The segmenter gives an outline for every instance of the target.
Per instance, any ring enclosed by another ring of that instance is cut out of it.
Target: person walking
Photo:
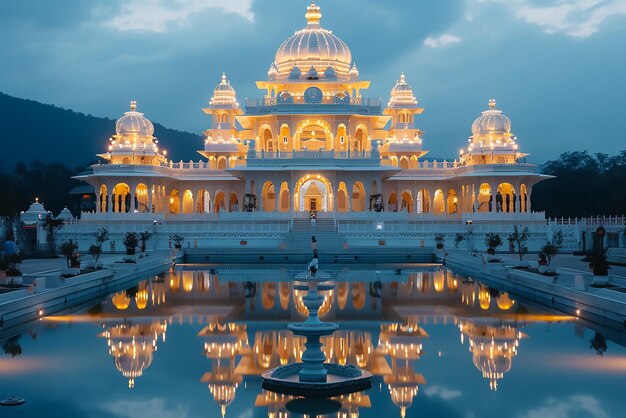
[[[310,273],[311,277],[315,277],[319,266],[319,262],[317,253],[315,253],[312,260],[311,261],[308,265],[308,270]]]

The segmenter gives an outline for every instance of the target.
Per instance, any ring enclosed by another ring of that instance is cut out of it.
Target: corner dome
[[[413,93],[413,89],[406,81],[404,73],[402,73],[399,81],[397,81],[391,91],[390,96],[390,100],[388,104],[389,107],[409,107],[417,105],[417,101]]]
[[[503,115],[502,111],[496,108],[496,101],[492,98],[489,102],[489,109],[483,112],[482,115],[475,120],[472,125],[472,133],[474,136],[487,135],[506,135],[510,133],[511,129],[511,121],[507,116]]]
[[[120,136],[125,136],[130,135],[140,137],[152,137],[154,133],[154,127],[151,121],[144,117],[144,114],[136,111],[137,105],[135,101],[130,101],[130,111],[124,113],[124,116],[117,120],[116,125],[116,134]]]
[[[305,15],[307,22],[307,26],[290,37],[280,46],[275,56],[275,64],[280,76],[288,76],[293,67],[306,68],[313,66],[319,73],[323,73],[328,67],[332,67],[339,76],[347,76],[351,68],[352,54],[346,43],[330,31],[321,27],[320,22],[322,15],[319,7],[313,2],[308,7]]]
[[[221,82],[215,87],[213,96],[210,101],[210,106],[215,106],[222,107],[227,106],[238,107],[239,105],[237,101],[235,88],[232,86],[225,73],[222,74]]]

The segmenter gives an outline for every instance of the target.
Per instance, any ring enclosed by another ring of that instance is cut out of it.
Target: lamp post
[[[468,251],[472,252],[473,250],[474,252],[473,237],[473,222],[472,220],[468,220],[466,221],[467,233],[467,239]]]

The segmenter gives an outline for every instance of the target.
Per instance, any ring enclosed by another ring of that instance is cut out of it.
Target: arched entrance
[[[340,212],[345,212],[349,211],[348,200],[348,194],[347,190],[346,185],[344,182],[340,182],[338,187],[337,196],[337,210]]]
[[[365,189],[363,183],[359,182],[355,182],[352,189],[352,211],[361,212],[365,210]]]
[[[279,207],[281,212],[289,212],[291,208],[290,207],[290,193],[287,182],[283,182],[281,185],[280,193],[279,198]]]
[[[398,203],[397,194],[393,191],[389,196],[388,202],[387,209],[390,212],[397,212],[398,208]]]
[[[276,207],[276,196],[275,187],[272,182],[266,182],[263,187],[262,194],[262,200],[263,210],[266,212],[273,212]]]
[[[368,136],[367,129],[365,125],[360,124],[357,128],[354,138],[352,150],[357,152],[366,151],[367,149],[367,142]]]
[[[315,121],[306,121],[300,124],[297,129],[295,135],[297,146],[299,150],[313,151],[326,150],[332,150],[333,146],[332,141],[332,134],[330,126],[327,122],[320,120]]]
[[[515,190],[510,183],[502,183],[498,186],[497,195],[497,202],[499,211],[504,212],[514,212],[515,203],[516,195]]]
[[[309,211],[324,212],[333,210],[333,204],[332,187],[329,181],[323,177],[319,176],[307,176],[301,179],[297,184],[295,188],[294,201],[294,207],[296,211]]]
[[[442,190],[437,190],[434,195],[433,204],[433,212],[435,215],[439,215],[444,214],[444,195]]]
[[[491,212],[493,205],[493,198],[491,188],[488,183],[484,183],[480,186],[479,190],[477,202],[477,207],[476,212]]]
[[[447,203],[448,214],[454,214],[458,212],[458,197],[456,191],[453,189],[448,190]]]
[[[411,192],[409,191],[404,191],[402,194],[401,207],[401,211],[411,213],[413,212],[413,197]]]
[[[130,212],[130,187],[125,183],[119,183],[114,187],[112,200],[113,204],[113,212],[122,213],[126,212]]]

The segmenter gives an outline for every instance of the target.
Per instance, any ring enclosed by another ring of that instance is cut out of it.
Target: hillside
[[[17,162],[24,161],[62,162],[69,166],[84,165],[96,160],[95,154],[104,152],[109,137],[115,133],[115,120],[93,116],[26,99],[21,99],[0,93],[0,123],[2,127],[0,134],[0,140],[4,147],[4,152],[0,153],[0,168],[10,172]],[[201,136],[166,128],[154,122],[156,136],[175,160],[196,160],[200,157],[195,151],[201,144]]]

